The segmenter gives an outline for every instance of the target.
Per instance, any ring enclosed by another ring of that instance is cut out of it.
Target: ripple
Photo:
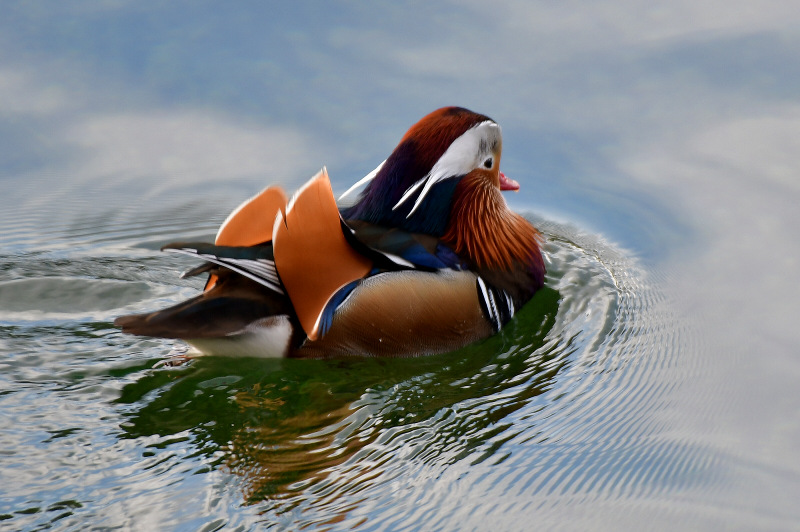
[[[31,222],[11,237],[20,247],[4,250],[0,286],[2,335],[4,394],[0,400],[18,426],[3,436],[3,449],[36,443],[29,457],[15,456],[8,469],[21,486],[14,508],[39,508],[24,519],[15,513],[13,523],[48,523],[60,501],[71,501],[64,524],[103,514],[92,501],[118,510],[107,521],[123,525],[144,522],[144,504],[156,514],[170,510],[166,521],[252,526],[257,523],[294,528],[328,526],[370,529],[472,529],[477,521],[514,529],[513,517],[583,503],[661,497],[714,478],[718,464],[705,449],[672,435],[668,412],[686,374],[678,362],[692,327],[675,316],[661,280],[624,251],[596,236],[544,220],[534,220],[546,237],[547,285],[499,335],[457,352],[419,359],[326,361],[198,359],[178,368],[155,368],[180,342],[123,336],[108,323],[115,314],[170,304],[197,291],[199,281],[177,279],[186,262],[153,251],[167,239],[213,233],[213,222],[197,220],[200,206],[182,206],[176,223],[173,211],[154,209],[142,219],[126,208],[72,221],[58,234],[58,244],[43,248]],[[22,470],[34,458],[49,467],[61,462],[56,483],[49,490]],[[91,449],[100,453],[80,475],[76,465]],[[196,501],[190,487],[207,494],[203,502]],[[37,417],[23,417],[33,407]]]
[[[674,365],[680,330],[663,296],[649,280],[647,272],[610,245],[590,236],[571,233],[567,228],[544,225],[547,238],[548,284],[559,296],[555,314],[524,315],[497,338],[486,342],[496,354],[473,373],[457,377],[442,371],[426,373],[350,404],[352,409],[370,409],[369,418],[383,421],[361,427],[362,451],[314,485],[302,486],[312,506],[303,506],[302,525],[324,524],[321,514],[346,507],[340,499],[347,495],[384,503],[358,502],[360,510],[341,522],[356,525],[368,514],[370,526],[393,528],[401,515],[405,527],[430,526],[443,511],[451,516],[455,489],[486,494],[480,509],[487,515],[524,513],[515,496],[521,493],[555,500],[634,498],[680,490],[705,477],[714,465],[704,450],[685,441],[662,437],[670,426],[657,416],[679,384],[663,371]],[[405,495],[426,493],[430,496],[397,506],[395,497],[387,497],[387,489]],[[477,518],[474,510],[465,522],[451,521],[441,528],[458,529]],[[525,318],[549,323],[545,329],[530,327]],[[460,393],[440,394],[443,381]],[[459,479],[442,476],[448,470],[459,470]],[[530,335],[533,330],[544,332],[543,338]],[[460,355],[469,358],[472,354],[468,348]]]
[[[20,320],[67,319],[79,314],[117,309],[129,301],[135,301],[151,295],[153,291],[146,283],[134,283],[111,280],[87,279],[71,277],[42,277],[0,282],[0,298],[4,303],[0,318],[7,320]]]

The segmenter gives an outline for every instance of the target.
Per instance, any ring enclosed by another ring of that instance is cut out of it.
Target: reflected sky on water
[[[522,191],[507,198],[513,207],[599,235],[642,260],[692,327],[694,349],[676,360],[685,385],[662,415],[679,437],[703,445],[727,459],[726,480],[709,489],[638,504],[588,503],[551,519],[612,529],[656,521],[664,529],[674,517],[702,528],[783,529],[800,519],[795,501],[800,494],[800,356],[799,352],[800,180],[800,14],[791,2],[678,1],[660,6],[647,2],[403,2],[368,6],[354,2],[239,3],[235,5],[109,1],[42,4],[11,2],[0,8],[0,220],[7,227],[24,212],[42,250],[75,212],[146,211],[158,205],[224,204],[226,210],[269,183],[278,182],[292,190],[326,164],[338,192],[383,161],[407,127],[429,111],[444,105],[461,105],[493,117],[504,129],[503,171],[521,182]]]

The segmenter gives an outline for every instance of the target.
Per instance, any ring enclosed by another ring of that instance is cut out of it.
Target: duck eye
[[[486,159],[483,164],[485,168],[490,169],[491,169],[493,163],[493,159],[491,158]]]

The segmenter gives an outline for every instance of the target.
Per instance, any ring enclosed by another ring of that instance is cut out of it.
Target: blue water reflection
[[[516,423],[495,467],[464,460],[449,466],[408,461],[420,478],[393,477],[410,523],[430,522],[444,528],[539,522],[543,528],[673,529],[677,523],[708,531],[728,527],[791,529],[800,519],[795,500],[800,493],[800,401],[797,393],[800,242],[795,233],[800,224],[800,18],[791,2],[676,2],[663,6],[634,0],[590,2],[396,2],[386,5],[244,2],[233,5],[112,1],[49,4],[6,3],[0,21],[0,293],[15,302],[0,304],[0,363],[5,368],[0,416],[16,421],[0,441],[13,457],[0,472],[5,490],[0,490],[0,518],[30,526],[48,524],[47,512],[90,511],[69,491],[72,484],[95,481],[104,466],[132,479],[126,497],[106,498],[109,523],[146,527],[148,514],[167,515],[170,509],[147,493],[179,478],[209,499],[201,524],[223,514],[229,526],[253,524],[260,517],[242,504],[241,485],[226,475],[187,473],[198,460],[192,440],[214,429],[180,426],[180,431],[133,430],[126,424],[168,400],[172,373],[148,373],[164,347],[157,343],[126,343],[108,325],[117,306],[173,301],[193,288],[165,277],[179,266],[154,255],[158,244],[171,238],[209,235],[231,207],[271,182],[293,189],[326,164],[339,192],[383,160],[409,125],[434,108],[455,103],[491,116],[504,127],[503,170],[523,185],[508,203],[541,221],[553,241],[552,260],[594,266],[628,303],[607,311],[627,325],[623,337],[600,335],[572,351],[543,417],[520,407],[501,420]],[[98,463],[69,462],[51,499],[35,495],[46,488],[20,455],[25,446],[51,437],[79,449],[95,444]],[[397,507],[386,486],[360,505],[368,526],[398,524]],[[597,310],[575,301],[570,328],[593,335]],[[154,380],[128,411],[112,410],[121,393]],[[141,456],[155,471],[136,469],[138,446],[145,439],[163,454]],[[551,282],[592,284],[565,266]],[[72,389],[78,410],[47,410]],[[41,426],[23,424],[26,405],[40,408]],[[338,493],[333,489],[301,504],[304,511]],[[103,422],[81,430],[80,408]],[[288,529],[303,516],[281,513]],[[218,465],[232,458],[208,451]],[[372,392],[366,384],[348,402]],[[435,504],[422,496],[435,486]]]

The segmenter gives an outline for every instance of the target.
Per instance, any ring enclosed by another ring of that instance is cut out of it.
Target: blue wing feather
[[[357,220],[349,220],[345,223],[352,242],[366,254],[376,256],[385,260],[376,260],[378,264],[389,262],[395,266],[388,265],[386,269],[419,269],[432,271],[442,269],[452,269],[459,270],[466,269],[467,266],[455,252],[445,245],[437,238],[426,234],[414,233],[395,228],[390,228]]]

